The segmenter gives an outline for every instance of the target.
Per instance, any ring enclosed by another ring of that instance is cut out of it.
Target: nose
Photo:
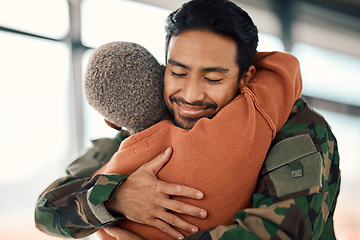
[[[201,83],[201,79],[198,77],[194,76],[187,79],[186,83],[184,84],[183,91],[183,98],[189,103],[193,103],[199,101],[203,101],[205,97],[204,87]]]

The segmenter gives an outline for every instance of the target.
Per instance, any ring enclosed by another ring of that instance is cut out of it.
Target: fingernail
[[[178,239],[180,240],[185,238],[182,236],[178,236]]]
[[[192,227],[191,230],[192,233],[195,233],[199,230],[195,227]]]
[[[207,214],[205,210],[201,210],[200,213],[201,218],[202,217],[206,217]]]
[[[170,147],[168,147],[165,152],[167,155],[170,151]]]
[[[200,199],[203,198],[203,193],[201,192],[197,192],[196,195],[196,197]]]

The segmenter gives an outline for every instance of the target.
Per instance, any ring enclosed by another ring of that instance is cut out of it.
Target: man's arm
[[[95,232],[101,228],[109,225],[125,217],[120,214],[110,214],[104,204],[113,198],[113,195],[128,175],[112,174],[98,174],[92,177],[95,171],[97,170],[107,162],[118,148],[120,144],[128,135],[127,131],[122,131],[116,135],[115,139],[104,138],[93,141],[93,147],[88,149],[84,154],[73,162],[67,169],[67,176],[57,180],[46,189],[43,192],[38,199],[35,211],[35,217],[36,227],[40,230],[48,234],[60,237],[82,238]],[[172,194],[176,194],[186,197],[191,197],[191,193],[198,193],[194,189],[183,186],[166,183],[162,184],[158,183],[160,189],[166,189]],[[156,179],[155,172],[153,175],[148,171],[152,169],[156,159],[144,165],[139,171],[144,172],[148,175],[152,175]],[[191,210],[197,208],[183,203],[177,210],[186,213]],[[157,157],[159,159],[169,160],[169,156],[162,155]]]
[[[128,175],[118,175],[114,174],[108,175],[104,174],[91,177],[94,172],[106,163],[117,150],[122,140],[128,136],[127,131],[120,131],[114,139],[106,138],[98,139],[93,141],[93,146],[87,150],[84,154],[67,167],[67,176],[57,180],[52,184],[39,196],[35,211],[35,217],[36,227],[40,230],[48,234],[63,237],[70,237],[79,238],[89,235],[94,232],[99,228],[107,225],[119,219],[121,217],[114,217],[108,214],[105,208],[101,205],[95,209],[88,200],[91,193],[100,193],[99,196],[103,196],[111,199],[111,194]]]
[[[294,106],[294,117],[289,120],[277,135],[272,148],[269,152],[263,167],[256,191],[253,196],[253,208],[244,209],[233,216],[234,224],[229,226],[221,226],[196,233],[186,238],[187,240],[245,239],[335,239],[333,224],[333,217],[340,186],[340,180],[339,157],[336,140],[330,128],[323,119],[312,111],[300,100]]]

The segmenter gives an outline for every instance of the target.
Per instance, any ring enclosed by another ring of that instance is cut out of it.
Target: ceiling
[[[274,8],[274,5],[282,5],[285,3],[290,3],[298,10],[306,8],[308,12],[310,8],[316,9],[316,14],[320,16],[324,15],[328,15],[328,18],[333,18],[342,19],[341,22],[346,23],[351,26],[355,26],[353,30],[360,32],[360,0],[231,0],[240,5],[243,4],[264,9],[270,9]],[[175,10],[188,0],[169,0],[165,1],[161,0],[133,0],[135,1],[157,6],[171,10]]]
[[[360,10],[360,1],[358,0],[333,0],[329,1],[335,3],[333,4],[338,4],[343,6],[346,7],[354,9]],[[329,2],[328,0],[327,2]]]
[[[255,23],[261,32],[268,33],[280,37],[284,40],[283,29],[281,28],[287,25],[292,38],[291,41],[299,41],[343,52],[360,57],[360,0],[232,0],[247,11],[253,18]],[[184,3],[189,0],[132,0],[172,10],[179,8]],[[279,24],[273,24],[276,20]]]

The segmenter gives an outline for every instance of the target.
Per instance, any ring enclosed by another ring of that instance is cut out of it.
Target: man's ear
[[[113,124],[107,120],[105,118],[104,120],[106,124],[114,129],[119,131],[122,130],[122,127],[117,126],[114,124]]]
[[[240,87],[245,84],[249,83],[251,79],[252,79],[256,72],[256,69],[254,65],[251,65],[248,70],[248,71],[244,73],[240,81]]]

